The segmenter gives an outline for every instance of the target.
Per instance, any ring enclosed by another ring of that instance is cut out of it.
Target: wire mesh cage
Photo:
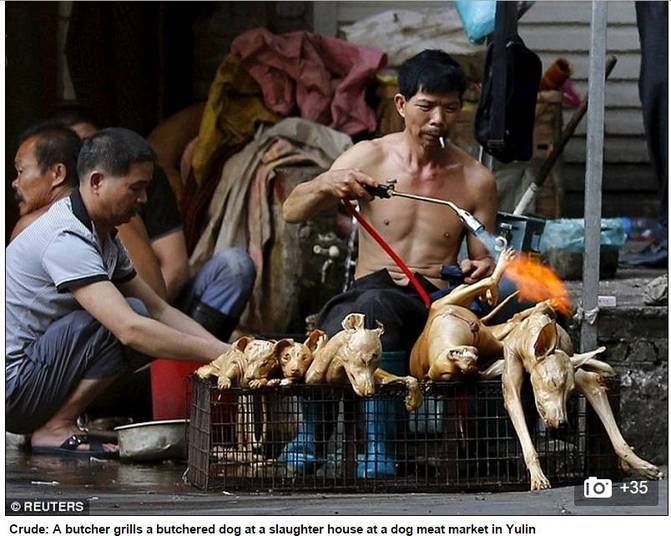
[[[500,380],[474,383],[437,382],[424,385],[424,403],[414,412],[407,412],[404,406],[404,389],[394,386],[383,386],[374,397],[364,399],[355,395],[349,386],[319,385],[293,385],[255,391],[237,388],[219,392],[214,383],[194,376],[188,454],[187,479],[198,488],[209,490],[262,491],[344,491],[351,492],[468,491],[528,489],[529,479],[517,436],[504,408]],[[587,476],[613,476],[617,471],[616,458],[604,429],[581,394],[572,398],[567,409],[570,421],[562,430],[548,430],[537,416],[531,391],[527,384],[523,394],[527,423],[544,472],[554,486],[580,483]],[[619,404],[619,383],[610,381],[609,396],[617,419]]]

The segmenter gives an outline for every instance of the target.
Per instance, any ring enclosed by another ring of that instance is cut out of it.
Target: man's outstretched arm
[[[364,165],[370,158],[371,147],[369,142],[361,142],[348,150],[335,160],[330,169],[311,180],[296,186],[283,204],[283,218],[290,223],[296,223],[308,220],[320,211],[336,206],[339,201],[344,199],[368,201],[372,200],[372,196],[364,189],[364,185],[377,186],[376,181],[371,177],[356,167]]]
[[[125,295],[141,299],[152,317],[145,317],[136,313],[129,305],[118,288],[111,281],[101,281],[71,289],[73,294],[82,307],[114,334],[121,343],[149,356],[180,360],[190,360],[204,363],[208,363],[229,349],[229,345],[215,338],[195,322],[170,306],[161,299],[138,276],[123,285]]]

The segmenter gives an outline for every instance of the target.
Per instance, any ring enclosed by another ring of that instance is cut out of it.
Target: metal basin
[[[133,424],[117,427],[120,456],[121,460],[148,462],[154,462],[172,459],[186,459],[186,437],[189,421],[185,419],[154,421]]]

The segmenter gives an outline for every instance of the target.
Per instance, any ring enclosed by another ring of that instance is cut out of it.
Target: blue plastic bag
[[[573,252],[584,252],[584,219],[555,219],[557,220],[547,220],[540,245],[540,250],[542,254],[554,249],[558,249]],[[602,247],[620,248],[624,245],[626,238],[622,218],[601,219],[600,243]]]
[[[496,1],[488,0],[458,0],[454,2],[467,36],[470,41],[475,44],[480,44],[484,42],[485,38],[494,31],[496,10]]]

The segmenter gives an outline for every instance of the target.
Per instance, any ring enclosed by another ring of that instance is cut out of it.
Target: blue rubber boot
[[[333,429],[334,423],[332,403],[321,400],[315,400],[307,396],[301,399],[302,418],[298,424],[296,437],[284,447],[277,460],[281,463],[285,463],[288,470],[294,473],[307,474],[313,473],[323,461],[320,447],[324,447],[325,443]]]
[[[397,424],[403,413],[403,400],[393,400],[386,396],[376,395],[362,402],[366,436],[365,453],[357,456],[357,477],[364,479],[390,478],[396,476],[396,462],[394,456],[394,449],[389,446],[396,438]],[[398,375],[405,375],[407,368],[407,352],[397,351],[395,352],[384,352],[381,357],[379,367],[388,372]]]

